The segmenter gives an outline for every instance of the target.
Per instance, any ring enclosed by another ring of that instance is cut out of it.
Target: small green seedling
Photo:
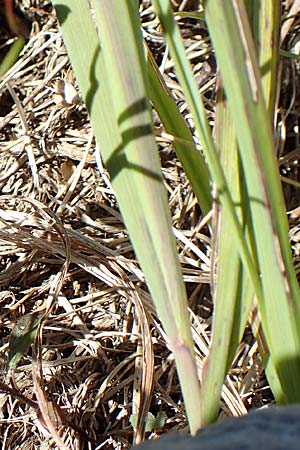
[[[163,411],[158,412],[158,413],[156,417],[150,412],[148,412],[145,425],[145,432],[150,432],[154,430],[160,430],[164,427],[167,417],[166,413]],[[130,422],[134,429],[136,429],[137,425],[137,418],[138,418],[137,414],[135,414],[130,416]]]
[[[8,366],[9,370],[14,369],[22,357],[28,350],[31,344],[33,343],[40,320],[41,316],[36,314],[28,314],[18,319],[18,320],[11,332],[9,343],[8,362]]]

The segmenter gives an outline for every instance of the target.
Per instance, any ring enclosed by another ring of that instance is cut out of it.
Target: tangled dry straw
[[[21,7],[32,22],[30,38],[17,62],[1,82],[0,203],[1,368],[0,419],[0,439],[3,449],[42,449],[55,448],[57,444],[38,411],[36,394],[39,390],[51,419],[55,416],[57,433],[69,449],[127,449],[132,444],[134,436],[133,426],[138,414],[153,415],[152,434],[186,426],[186,419],[172,355],[148,293],[142,273],[136,260],[111,187],[108,173],[95,156],[95,143],[85,108],[80,98],[54,14],[48,1],[22,1]],[[167,139],[163,137],[161,126],[155,116],[160,152],[175,234],[188,292],[199,373],[208,351],[212,308],[209,292],[211,257],[211,237],[203,222],[195,197]],[[223,391],[222,414],[237,415],[245,413],[253,404],[260,405],[270,401],[268,387],[265,382],[256,344],[249,332],[240,347]],[[208,113],[213,121],[215,69],[207,34],[198,32],[190,23],[183,22],[182,31],[201,91],[206,99]],[[34,312],[40,313],[43,317],[40,348],[32,349],[22,359],[14,374],[13,388],[9,383],[6,369],[9,334],[18,317]],[[140,4],[145,37],[163,67],[165,77],[182,112],[192,127],[182,92],[174,75],[172,62],[164,51],[163,41],[149,1]],[[134,435],[140,440],[143,436],[143,430],[137,429]],[[42,366],[42,379],[37,375]]]

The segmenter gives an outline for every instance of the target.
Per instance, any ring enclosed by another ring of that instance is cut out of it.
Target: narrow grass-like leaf
[[[6,55],[5,56],[1,63],[0,68],[0,80],[1,80],[9,69],[14,65],[17,60],[17,59],[25,44],[25,42],[24,38],[20,37],[13,43],[13,44]]]
[[[276,124],[275,118],[276,106],[276,93],[278,85],[279,73],[279,68],[278,64],[279,52],[280,22],[281,7],[280,2],[274,2],[270,0],[260,3],[249,0],[246,3],[251,27],[257,52],[262,84],[262,88],[266,105],[269,113],[270,122],[272,129]],[[256,319],[251,324],[253,332],[258,343],[260,353],[264,363],[266,373],[275,396],[286,402],[286,397],[281,385],[273,359],[269,357],[269,351],[266,346],[264,331]],[[258,318],[261,316],[257,313]]]
[[[282,49],[280,49],[280,55],[285,57],[288,58],[298,61],[300,61],[300,55],[298,54],[293,53],[288,51],[286,51]]]
[[[177,106],[169,91],[150,51],[147,48],[148,74],[150,97],[161,120],[167,132],[171,134],[174,138],[173,146],[189,179],[194,192],[198,199],[199,204],[202,210],[203,214],[207,214],[211,208],[212,204],[212,200],[210,183],[207,166],[204,161],[202,156],[196,148],[191,132],[179,111]]]
[[[216,420],[219,408],[219,401],[222,385],[233,358],[236,348],[241,340],[254,296],[254,292],[247,274],[243,268],[235,242],[228,239],[231,232],[230,225],[221,209],[218,230],[218,269],[216,275],[216,289],[214,297],[214,314],[212,340],[209,357],[206,363],[202,384],[202,399],[201,403],[203,422],[207,423]],[[246,3],[259,57],[263,82],[262,86],[269,110],[270,118],[273,118],[277,75],[277,69],[279,30],[279,4],[268,0],[260,4],[251,0]],[[239,210],[243,220],[248,227],[248,231],[252,235],[251,225],[248,208],[249,201],[243,180],[244,176],[238,153],[236,138],[231,117],[223,91],[219,83],[217,91],[217,102],[215,121],[215,135],[217,144],[220,149],[220,156],[232,195]],[[266,368],[268,376],[277,395],[284,399],[284,394],[281,388],[274,365],[268,357],[268,353],[264,347],[264,338],[262,329],[254,321],[253,328],[263,360],[268,363]],[[245,226],[245,239],[248,234]]]
[[[288,238],[288,229],[282,193],[274,153],[270,120],[264,101],[255,49],[245,7],[243,2],[210,0],[205,2],[207,21],[219,64],[231,114],[235,127],[250,200],[250,208],[264,296],[258,298],[263,327],[270,353],[277,371],[285,397],[290,402],[300,401],[300,390],[297,380],[300,374],[299,302],[299,289],[292,262]],[[278,401],[283,401],[281,393],[273,392]],[[281,338],[284,329],[285,339]],[[237,75],[232,78],[232,72]]]
[[[149,288],[174,352],[191,429],[193,433],[200,427],[199,403],[200,389],[194,357],[185,291],[174,238],[171,232],[171,222],[152,125],[152,121],[146,86],[146,66],[138,14],[138,2],[126,1],[94,2],[97,26],[100,35],[101,49],[95,27],[86,0],[75,1],[54,1],[62,25],[64,38],[80,89],[85,100],[103,159],[110,173],[113,187],[132,242],[145,276]]]
[[[247,273],[241,262],[239,251],[235,241],[227,238],[232,234],[231,224],[223,210],[219,207],[217,224],[214,232],[216,236],[216,272],[212,291],[214,302],[213,326],[209,356],[205,362],[202,379],[201,402],[200,406],[203,425],[215,421],[219,413],[221,392],[225,377],[230,367],[237,348],[242,338],[244,330],[254,295],[254,291]],[[220,159],[226,175],[241,223],[244,223],[245,240],[247,234],[246,227],[247,215],[247,206],[245,199],[242,169],[238,152],[235,132],[222,87],[219,79],[217,94],[217,104],[214,127],[216,142],[220,151]]]
[[[261,290],[261,286],[255,265],[252,260],[252,256],[244,239],[243,231],[238,219],[221,163],[220,164],[218,153],[213,141],[204,106],[195,80],[189,62],[186,57],[185,50],[177,24],[174,19],[169,0],[153,0],[153,5],[160,20],[164,30],[171,54],[175,63],[176,72],[179,80],[182,86],[191,112],[194,120],[196,129],[200,137],[207,163],[212,177],[218,190],[219,198],[230,221],[236,237],[241,257],[248,271],[258,297],[262,294]]]
[[[249,0],[246,3],[250,23],[257,51],[260,69],[263,92],[271,120],[271,125],[273,125],[274,108],[278,83],[278,65],[279,49],[280,27],[281,2],[269,0],[259,3],[255,1]]]

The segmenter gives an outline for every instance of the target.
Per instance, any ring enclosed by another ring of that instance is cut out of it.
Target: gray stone
[[[207,426],[203,429],[194,437],[190,437],[179,433],[171,432],[155,440],[149,440],[136,447],[132,447],[132,449],[141,450],[300,450],[300,406],[297,405],[282,407],[272,407],[250,413],[244,417],[226,419],[222,422]]]

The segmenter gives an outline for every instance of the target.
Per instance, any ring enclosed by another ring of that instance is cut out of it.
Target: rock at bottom
[[[146,441],[140,445],[132,448],[138,450],[300,450],[300,405],[293,405],[282,407],[273,407],[249,413],[248,415],[236,418],[225,419],[224,421],[208,426],[203,429],[194,437],[186,436],[179,433],[171,432],[157,439]]]

